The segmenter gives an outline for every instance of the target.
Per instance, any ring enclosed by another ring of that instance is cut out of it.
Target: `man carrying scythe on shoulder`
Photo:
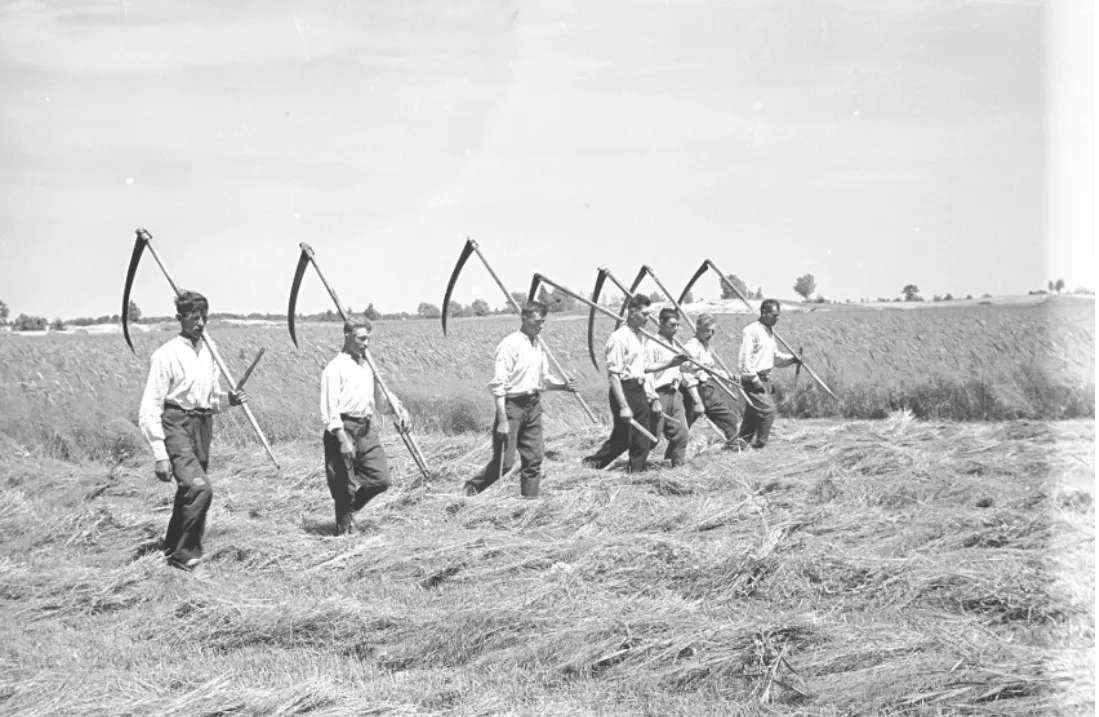
[[[681,366],[675,363],[677,353],[653,341],[647,341],[647,373],[651,374],[652,385],[658,396],[661,410],[653,414],[652,431],[657,437],[662,433],[668,443],[664,457],[670,461],[672,467],[684,466],[689,437],[683,404],[679,389],[683,376]],[[669,307],[660,310],[658,336],[669,344],[673,344],[679,325],[679,312],[674,308]]]
[[[366,358],[373,327],[368,319],[346,321],[343,328],[344,344],[341,353],[330,361],[322,372],[320,406],[324,426],[323,443],[328,486],[335,505],[336,535],[350,534],[357,530],[353,515],[390,486],[388,463],[378,435],[375,414],[380,411],[395,415],[399,430],[409,430],[410,416],[395,396],[392,405],[387,399]]]
[[[493,433],[493,457],[482,471],[465,483],[464,491],[467,496],[476,495],[490,486],[512,468],[517,451],[521,461],[520,492],[523,497],[536,497],[539,492],[544,451],[541,395],[543,391],[556,390],[577,391],[574,379],[561,380],[551,374],[547,355],[538,340],[548,313],[548,306],[540,301],[528,301],[520,308],[521,328],[501,341],[494,352],[494,375],[489,385],[496,406]]]
[[[743,441],[758,449],[767,444],[776,413],[770,374],[774,367],[784,367],[801,363],[800,359],[793,355],[780,352],[777,347],[773,329],[780,317],[780,303],[774,299],[765,299],[760,306],[760,318],[744,328],[739,355],[739,370],[741,374],[741,382],[749,398],[738,436]]]
[[[647,458],[654,442],[632,424],[636,423],[647,429],[650,424],[651,411],[662,411],[661,403],[652,383],[647,347],[649,339],[640,331],[649,319],[652,301],[641,293],[628,300],[626,323],[610,335],[605,347],[605,361],[610,388],[609,399],[614,422],[611,435],[595,453],[581,460],[584,465],[601,470],[628,449],[629,453],[629,471],[634,474],[647,469]],[[662,369],[681,365],[687,356],[680,355],[668,360]]]
[[[714,383],[720,378],[730,382],[730,377],[716,364],[710,344],[716,330],[716,322],[712,314],[702,313],[696,321],[696,335],[683,346],[693,362],[685,364],[683,368],[686,392],[684,397],[685,409],[688,425],[692,425],[700,417],[704,415],[724,434],[727,448],[736,446],[738,410],[729,395]],[[699,364],[706,369],[701,371]]]
[[[185,570],[193,570],[203,558],[202,538],[213,493],[207,472],[212,434],[213,414],[221,412],[223,405],[238,406],[248,401],[248,395],[241,389],[225,393],[221,391],[218,371],[209,348],[203,341],[208,311],[208,300],[195,291],[182,291],[176,298],[177,319],[180,323],[180,334],[157,349],[152,355],[149,376],[140,406],[139,425],[154,453],[156,477],[164,483],[176,478],[177,491],[165,539],[164,552],[170,566]]]

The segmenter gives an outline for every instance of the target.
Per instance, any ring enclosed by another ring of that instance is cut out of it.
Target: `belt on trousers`
[[[528,392],[516,394],[507,395],[505,400],[522,403],[536,401],[540,398],[541,391],[537,390],[533,390]]]
[[[214,411],[210,408],[201,408],[197,407],[192,409],[186,409],[172,402],[164,402],[164,409],[171,409],[183,412],[184,413],[189,416],[205,417],[213,415]]]
[[[348,414],[340,414],[340,419],[343,421],[349,421],[363,423],[369,422],[371,420],[371,416],[359,417],[361,416],[355,416]]]
[[[675,382],[671,384],[666,384],[656,388],[657,393],[674,394],[678,390],[678,386]]]
[[[620,377],[620,382],[624,384],[635,384],[639,385],[643,383],[644,379],[643,378],[625,377]]]

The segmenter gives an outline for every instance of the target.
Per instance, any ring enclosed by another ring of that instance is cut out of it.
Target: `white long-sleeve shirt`
[[[739,354],[739,368],[742,378],[750,380],[758,376],[760,372],[767,372],[776,366],[781,367],[788,366],[796,362],[795,357],[778,350],[772,330],[757,320],[745,327]]]
[[[377,408],[383,413],[395,413],[396,408],[388,403],[367,361],[360,364],[348,353],[342,351],[339,355],[329,362],[322,373],[320,407],[322,420],[326,430],[333,433],[344,425],[340,414],[348,415],[358,418],[371,418]]]
[[[651,382],[654,389],[658,389],[667,386],[677,387],[682,380],[682,374],[679,366],[674,366],[657,371],[649,372]],[[647,360],[647,367],[666,362],[680,353],[671,350],[650,339],[646,342]],[[666,342],[672,344],[670,339]]]
[[[647,354],[646,348],[649,340],[646,336],[636,333],[628,325],[624,325],[611,334],[605,346],[605,361],[608,374],[618,376],[620,380],[629,381],[640,380],[649,398],[657,398],[652,383],[651,374],[646,374]]]
[[[547,385],[556,385],[560,383],[554,379],[550,372],[548,357],[537,339],[532,340],[521,331],[515,331],[500,342],[494,353],[494,375],[488,386],[494,397],[527,395],[537,391],[544,390]]]
[[[714,373],[725,378],[730,378],[716,363],[712,349],[702,343],[696,336],[684,344],[685,353],[702,366]],[[682,366],[685,381],[688,388],[696,387],[702,383],[706,383],[710,378],[710,374],[706,371],[701,370],[695,363],[685,362]]]
[[[210,340],[207,336],[196,345],[181,335],[160,346],[152,355],[149,375],[139,410],[139,425],[157,461],[168,459],[162,420],[164,404],[170,402],[185,410],[204,409],[220,412],[222,391],[220,385],[218,370],[206,342]]]

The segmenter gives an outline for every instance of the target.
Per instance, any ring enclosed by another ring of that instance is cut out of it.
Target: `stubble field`
[[[133,422],[150,352],[172,333],[139,334],[134,358],[118,336],[0,338],[0,712],[15,715],[816,715],[1091,714],[1094,709],[1094,304],[1064,303],[1039,307],[787,314],[778,330],[807,353],[842,399],[835,405],[802,376],[793,396],[789,371],[780,378],[784,412],[767,451],[739,454],[720,450],[706,432],[695,431],[688,466],[636,475],[580,468],[578,459],[602,440],[608,428],[591,425],[568,395],[547,396],[547,474],[541,499],[520,500],[514,476],[474,499],[460,496],[460,483],[486,460],[491,409],[485,390],[492,348],[516,320],[456,320],[444,341],[435,323],[379,324],[373,352],[397,391],[414,412],[420,444],[437,474],[422,481],[391,431],[384,439],[396,485],[365,510],[363,535],[335,539],[321,461],[316,403],[320,368],[338,349],[338,326],[306,326],[296,351],[281,328],[212,327],[224,355],[239,372],[262,344],[268,351],[249,386],[257,416],[269,433],[282,469],[271,467],[238,414],[218,418],[212,476],[215,491],[205,565],[190,575],[167,569],[155,554],[175,489],[154,481],[147,449],[134,436]],[[584,321],[551,319],[545,339],[579,376],[589,405],[605,417],[605,384],[587,359]],[[720,317],[718,348],[731,362],[744,316]]]

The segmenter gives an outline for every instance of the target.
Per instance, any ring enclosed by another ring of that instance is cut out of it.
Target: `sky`
[[[792,297],[795,277],[812,272],[821,294],[834,299],[893,297],[912,282],[925,294],[1020,294],[1056,279],[1095,290],[1095,18],[1090,0],[806,0],[778,3],[768,0],[403,0],[399,3],[265,0],[0,0],[0,297],[12,312],[67,318],[118,313],[135,227],[145,227],[174,280],[209,296],[212,311],[284,313],[301,241],[311,244],[330,284],[353,310],[414,311],[422,300],[438,305],[465,238],[473,237],[509,290],[525,291],[534,272],[587,293],[601,265],[625,279],[647,262],[669,288],[679,289],[706,257],[772,296]],[[139,269],[132,296],[148,315],[172,315],[172,292],[148,255]],[[462,274],[454,299],[505,303],[486,271],[473,260]],[[308,275],[297,307],[307,313],[333,308],[318,279]],[[717,297],[717,280],[706,278],[695,295]]]

